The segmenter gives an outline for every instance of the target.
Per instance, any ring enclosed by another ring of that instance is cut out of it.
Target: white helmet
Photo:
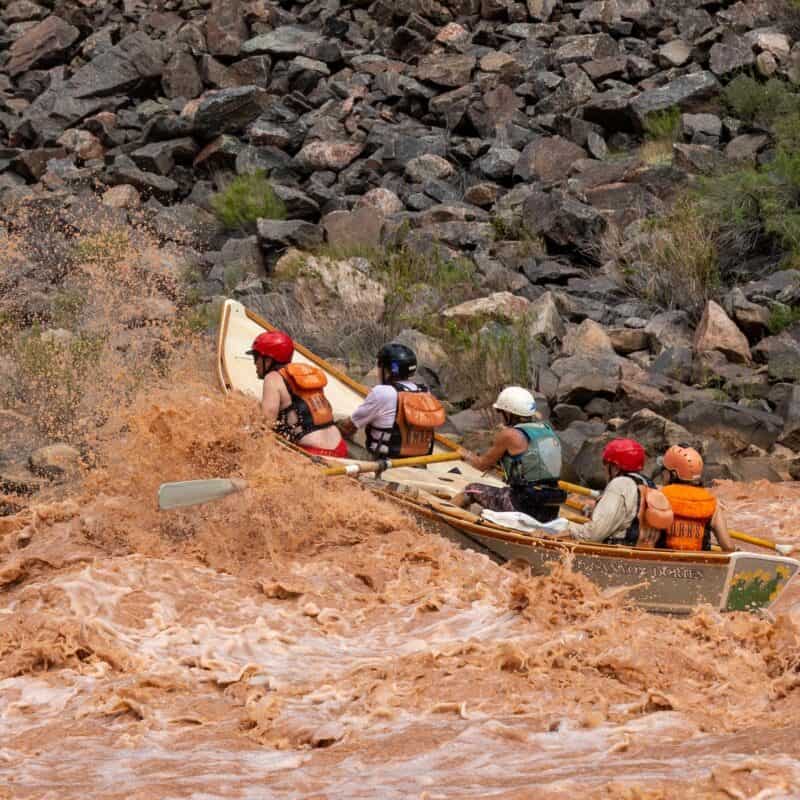
[[[505,411],[511,414],[521,417],[532,417],[536,411],[536,403],[534,398],[530,391],[518,386],[512,386],[504,389],[498,396],[493,406],[497,410]]]

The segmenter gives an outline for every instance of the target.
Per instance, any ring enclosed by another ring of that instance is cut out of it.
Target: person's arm
[[[497,464],[505,453],[515,444],[514,438],[515,432],[509,428],[505,428],[497,434],[494,441],[489,449],[482,455],[465,450],[461,450],[463,459],[471,466],[481,472],[486,472]]]
[[[268,423],[273,424],[277,421],[280,410],[280,402],[281,398],[280,387],[282,383],[282,379],[279,374],[272,372],[265,377],[263,384],[261,405],[262,411]]]
[[[344,438],[350,438],[359,430],[350,417],[336,421],[335,425],[339,430],[341,434]]]
[[[592,514],[591,520],[586,523],[569,523],[567,530],[572,537],[582,541],[603,542],[611,535],[622,528],[628,513],[628,504],[619,483],[615,483],[616,479],[607,486],[603,495],[599,498]]]
[[[724,513],[718,504],[711,521],[711,528],[721,548],[725,552],[734,552],[736,548],[728,532],[727,523]]]

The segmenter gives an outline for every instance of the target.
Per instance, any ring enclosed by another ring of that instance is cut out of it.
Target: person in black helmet
[[[411,349],[402,344],[390,343],[381,348],[377,356],[377,361],[381,382],[370,391],[362,403],[349,418],[336,423],[345,438],[352,437],[358,429],[365,428],[366,449],[376,458],[399,457],[423,455],[431,452],[434,440],[433,431],[445,422],[444,410],[438,400],[431,395],[427,388],[410,380],[417,370],[417,357]]]

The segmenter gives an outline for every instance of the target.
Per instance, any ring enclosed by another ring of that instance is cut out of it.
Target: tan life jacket
[[[313,431],[333,426],[333,410],[323,391],[328,379],[324,372],[315,366],[301,363],[292,363],[279,370],[292,400],[291,405],[280,412],[279,421],[284,424],[288,423],[291,429],[288,433],[290,440],[296,441]],[[293,425],[289,421],[290,411],[294,411],[297,417],[297,423]]]
[[[662,491],[669,499],[674,512],[674,521],[666,536],[665,546],[670,549],[694,551],[709,549],[710,541],[708,534],[709,527],[717,506],[716,498],[704,488],[682,484],[671,484],[664,487]]]
[[[640,484],[639,487],[638,538],[635,546],[644,547],[656,547],[662,532],[669,531],[673,525],[674,515],[671,504],[667,496],[660,490],[650,487],[645,484]]]
[[[366,432],[368,449],[376,455],[394,458],[421,456],[431,454],[434,443],[434,431],[445,423],[446,415],[442,404],[423,386],[399,382],[392,385],[397,392],[397,407],[394,425],[390,429],[369,425]]]

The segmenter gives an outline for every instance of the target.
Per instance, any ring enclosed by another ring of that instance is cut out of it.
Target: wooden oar
[[[233,493],[247,488],[247,481],[240,478],[215,478],[198,480],[167,483],[160,485],[158,497],[160,511],[201,504],[211,501],[221,499]],[[327,475],[356,474],[362,472],[373,472],[395,467],[460,460],[459,454],[455,452],[421,457],[381,461],[367,464],[353,464],[329,468],[323,473]]]
[[[324,470],[323,474],[327,476],[346,475],[353,475],[374,472],[381,472],[393,468],[461,460],[461,457],[457,451],[452,453],[436,454],[425,456],[394,459],[383,459],[374,462],[353,464],[331,467]]]

